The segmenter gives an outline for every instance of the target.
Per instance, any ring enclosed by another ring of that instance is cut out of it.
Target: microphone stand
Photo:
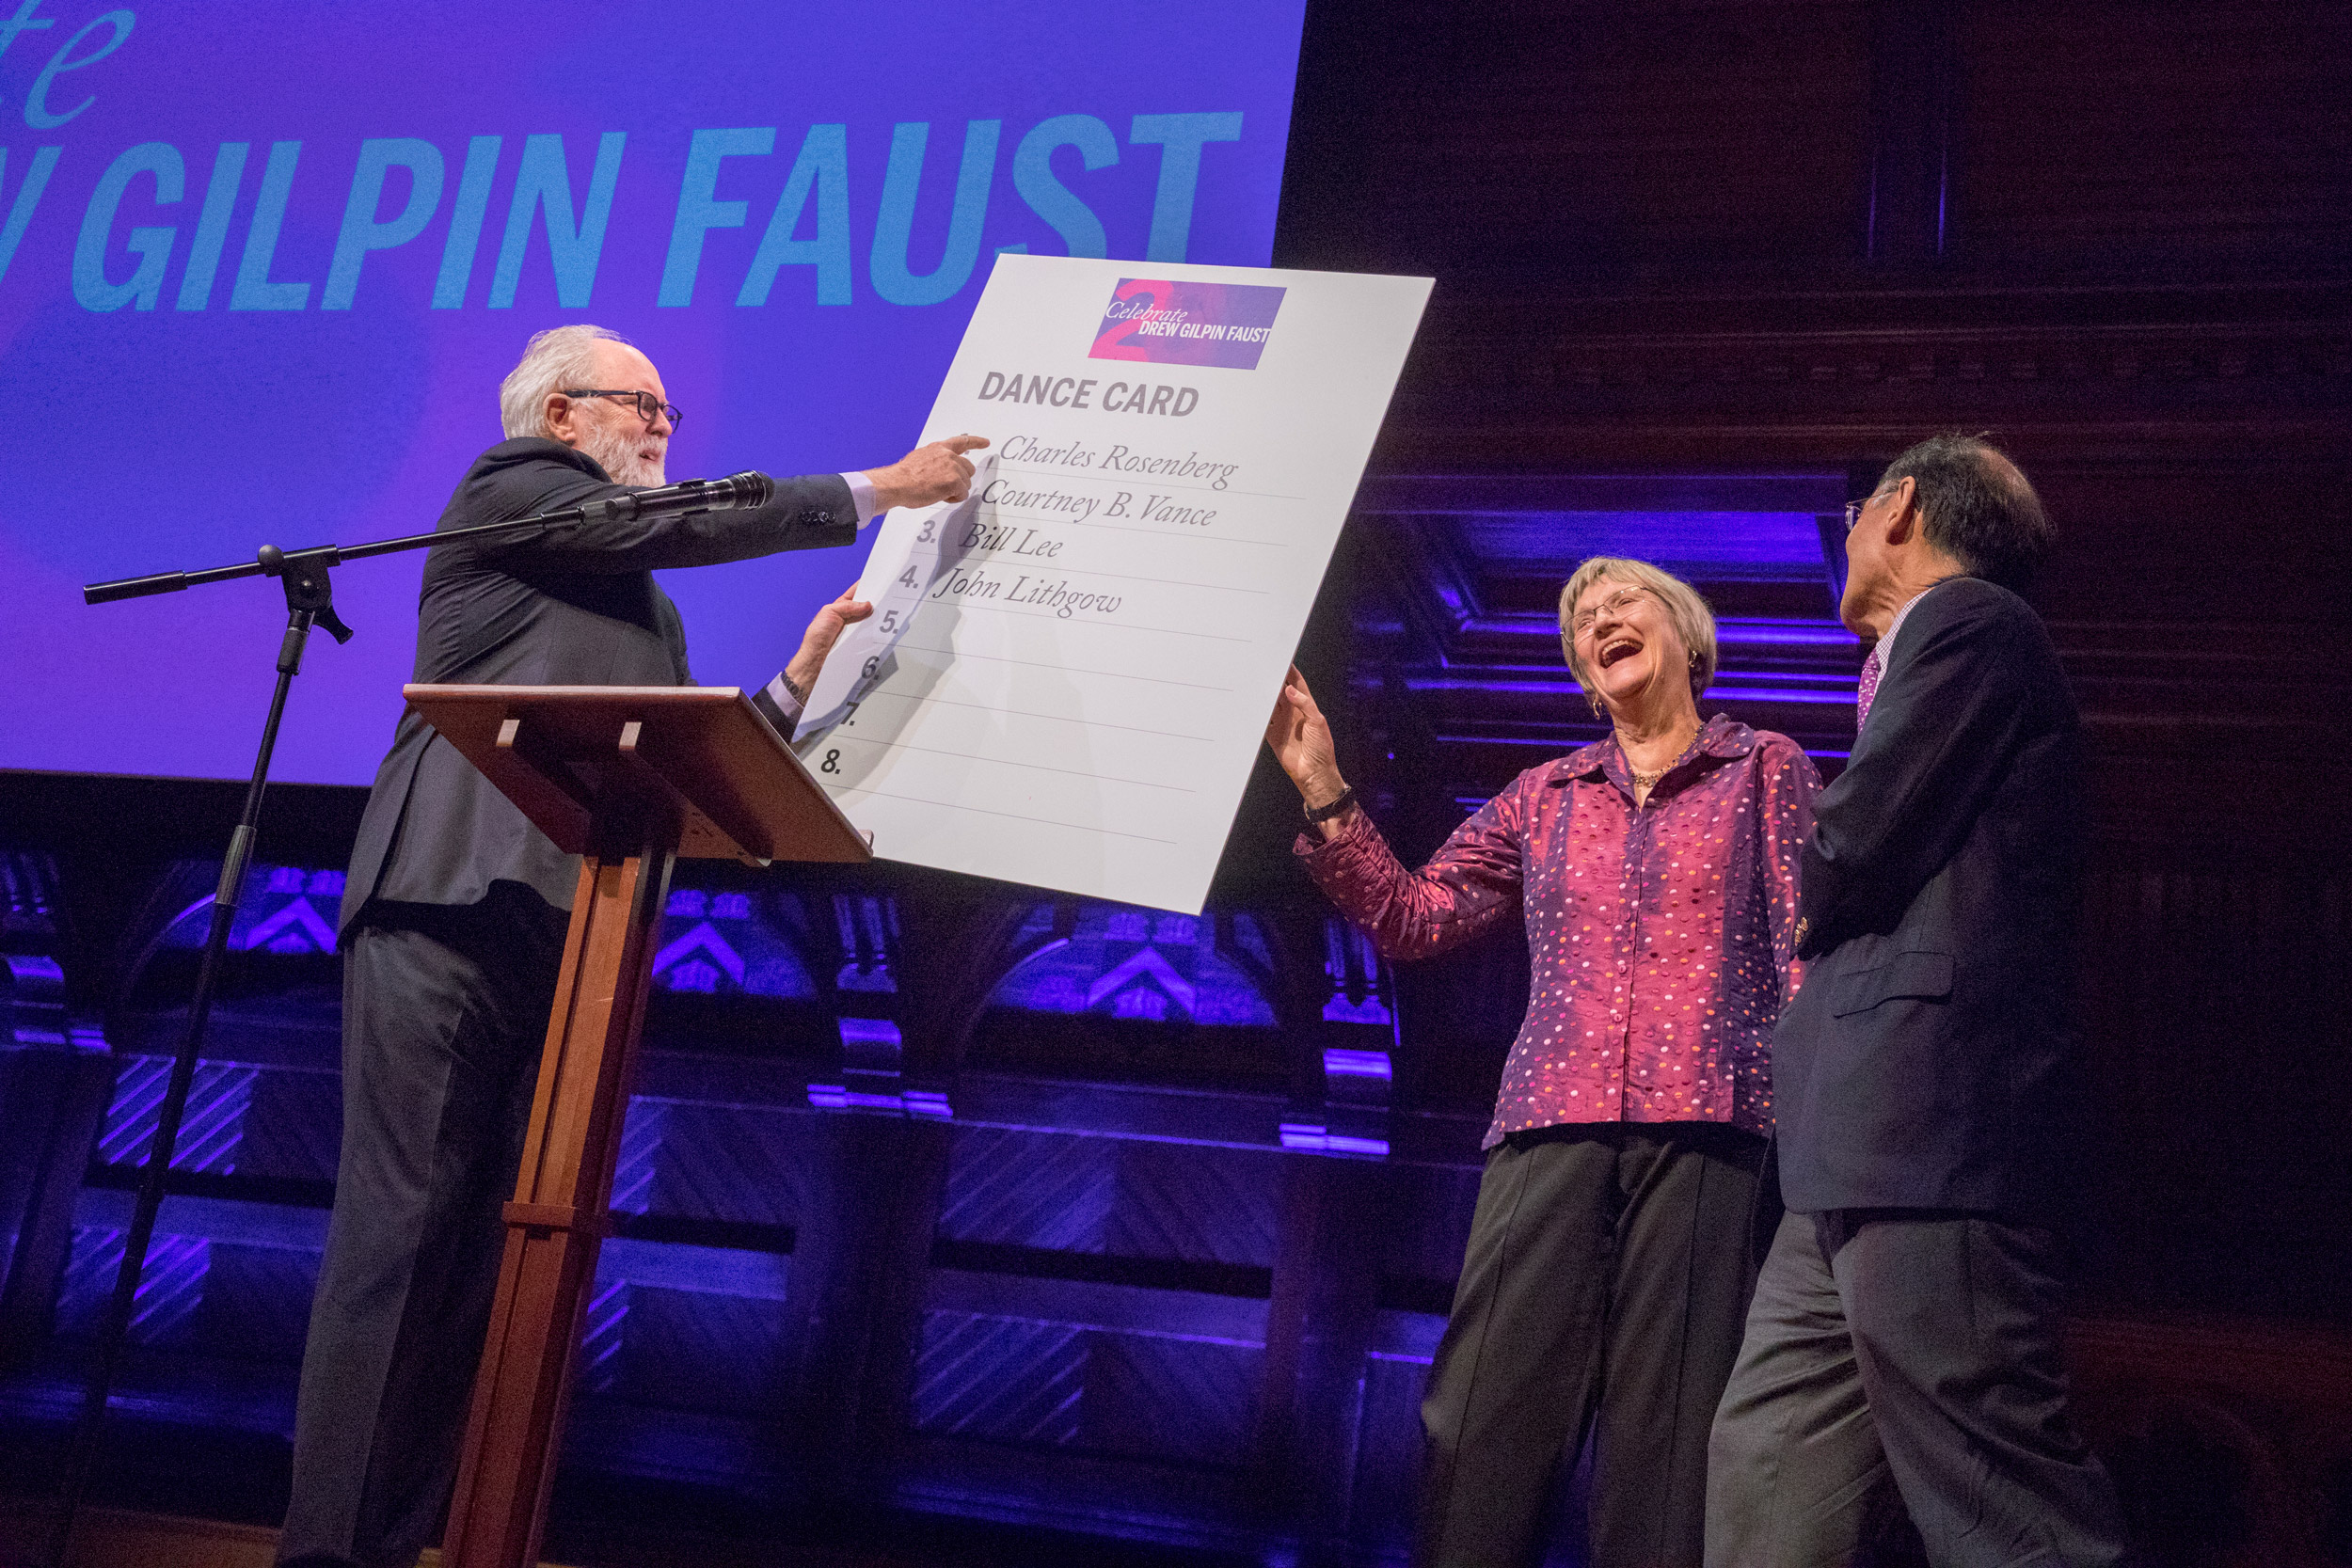
[[[188,572],[167,572],[85,586],[85,603],[94,605],[258,576],[279,578],[289,617],[276,663],[277,679],[238,824],[231,834],[214,901],[185,1030],[163,1099],[91,1374],[69,1448],[57,1516],[43,1558],[49,1568],[64,1568],[77,1519],[96,1465],[106,1409],[135,1309],[136,1293],[215,994],[243,881],[251,861],[265,786],[284,709],[313,626],[325,627],[340,645],[355,635],[333,610],[330,569],[346,562],[454,543],[493,542],[535,530],[764,504],[773,491],[766,475],[743,474],[714,482],[689,481],[658,492],[607,497],[584,505],[501,522],[339,546],[327,546],[289,552],[263,545],[254,561]]]

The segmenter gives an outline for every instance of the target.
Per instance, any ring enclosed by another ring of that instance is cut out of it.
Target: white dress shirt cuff
[[[840,476],[848,485],[856,513],[857,527],[862,529],[873,520],[882,509],[878,506],[876,487],[865,471],[848,471]]]
[[[794,690],[780,671],[763,689],[762,694],[776,710],[767,716],[777,730],[788,742],[803,712],[803,698]]]

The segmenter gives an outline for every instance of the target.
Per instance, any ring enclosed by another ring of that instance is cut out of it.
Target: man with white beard
[[[290,1508],[278,1552],[280,1563],[360,1568],[411,1563],[437,1531],[450,1494],[500,1267],[502,1205],[514,1187],[580,862],[563,853],[412,711],[378,771],[357,839],[339,927],[343,957],[343,1130],[334,1207],[301,1375]],[[691,685],[680,616],[650,573],[847,543],[884,509],[963,499],[981,437],[955,436],[876,469],[779,480],[767,506],[645,519],[601,518],[497,540],[436,546],[425,558],[414,679],[423,683]],[[612,333],[582,324],[538,333],[500,390],[505,439],[475,460],[439,521],[441,532],[577,506],[663,482],[667,443],[680,418],[650,359]],[[787,735],[829,648],[871,609],[846,593],[818,611],[791,659],[754,700]]]

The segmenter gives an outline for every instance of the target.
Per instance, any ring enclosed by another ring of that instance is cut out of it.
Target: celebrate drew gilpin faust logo
[[[1092,358],[1255,370],[1286,292],[1283,287],[1124,277],[1117,283],[1089,355]]]

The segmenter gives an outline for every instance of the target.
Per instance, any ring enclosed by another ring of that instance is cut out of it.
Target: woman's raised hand
[[[1346,787],[1336,765],[1334,742],[1329,727],[1301,673],[1294,666],[1289,670],[1268,722],[1265,738],[1267,745],[1310,808],[1319,808],[1337,799]]]

